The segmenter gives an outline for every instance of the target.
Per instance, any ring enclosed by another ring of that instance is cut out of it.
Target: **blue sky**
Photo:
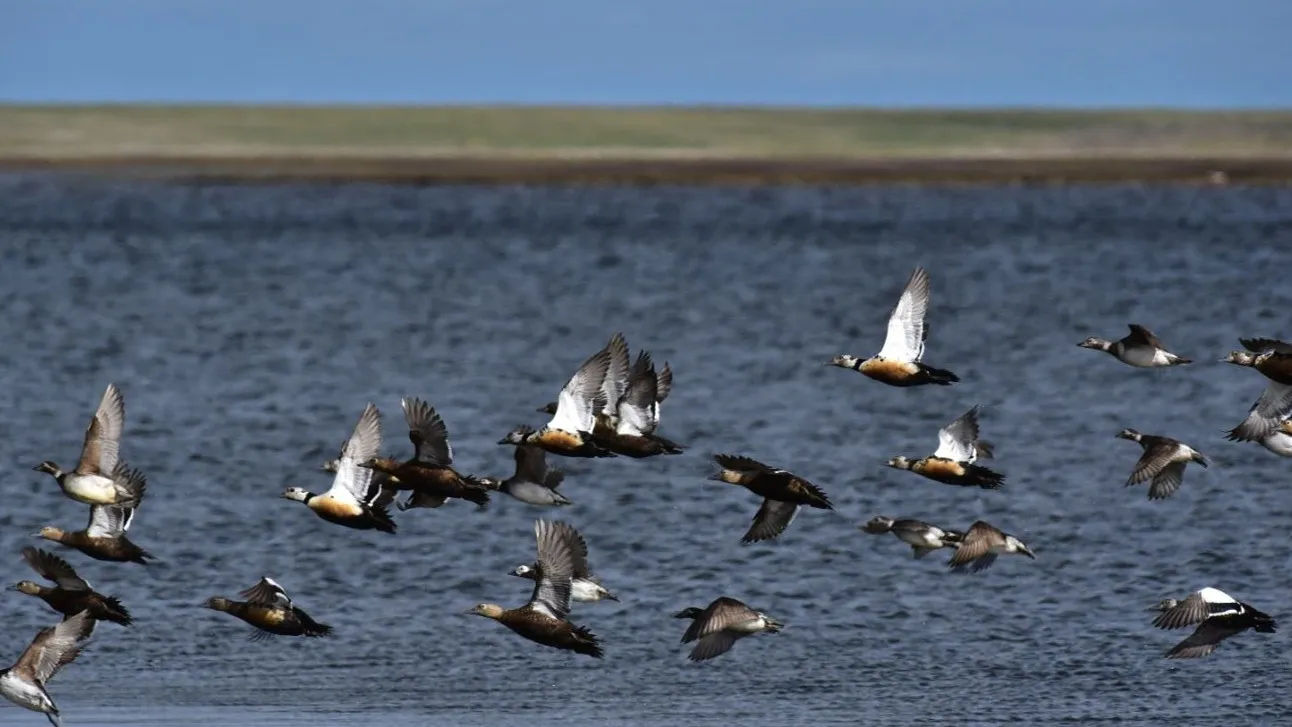
[[[292,0],[0,0],[0,101],[160,102],[720,104],[1292,107],[1292,0],[743,0],[367,0],[347,2]]]

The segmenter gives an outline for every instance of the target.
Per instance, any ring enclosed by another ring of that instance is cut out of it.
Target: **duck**
[[[537,431],[523,425],[514,429],[499,441],[499,445],[535,445],[552,454],[570,457],[590,458],[613,457],[617,455],[594,443],[592,431],[596,424],[597,412],[604,406],[606,394],[601,389],[611,361],[610,352],[604,349],[588,359],[565,385],[558,398],[558,407],[547,425]]]
[[[1292,414],[1292,386],[1282,384],[1271,381],[1256,402],[1250,407],[1247,417],[1238,425],[1227,432],[1226,438],[1231,441],[1250,441],[1264,444],[1271,436],[1278,434],[1289,414]]]
[[[925,268],[917,267],[912,274],[889,318],[886,337],[880,353],[865,360],[846,354],[835,356],[827,365],[855,370],[870,378],[892,386],[905,387],[934,384],[949,385],[960,380],[953,372],[928,366],[922,362],[928,330],[925,322],[930,294],[930,280]]]
[[[1249,629],[1262,633],[1276,633],[1276,622],[1270,616],[1245,603],[1240,602],[1217,588],[1204,587],[1180,601],[1168,598],[1147,610],[1159,612],[1152,624],[1161,629],[1177,629],[1197,624],[1196,631],[1164,654],[1164,658],[1173,659],[1199,658],[1211,655],[1223,640]]]
[[[595,602],[603,600],[619,601],[620,599],[604,587],[598,578],[591,573],[588,558],[587,545],[580,533],[575,532],[568,537],[572,560],[571,600],[575,602]],[[539,566],[535,565],[520,565],[510,571],[511,575],[535,581],[540,577]]]
[[[540,507],[557,506],[568,506],[574,503],[557,490],[564,480],[565,475],[562,470],[548,467],[545,450],[533,445],[520,445],[514,448],[515,470],[512,476],[504,480],[486,477],[479,478],[485,486],[508,495],[524,503]],[[415,493],[407,505],[401,504],[401,508],[414,507],[413,500]]]
[[[656,374],[656,394],[652,414],[654,420],[659,421],[662,404],[668,397],[671,392],[673,381],[673,372],[667,360]],[[615,429],[617,414],[616,407],[606,405],[597,416],[593,435],[603,435],[612,433]],[[536,411],[550,415],[555,414],[557,407],[557,402],[550,402]],[[609,403],[614,392],[603,386],[603,390]],[[624,358],[618,359],[626,363],[626,344],[624,344]],[[640,363],[643,351],[639,353],[638,362],[634,367]],[[612,361],[617,352],[612,349]],[[607,381],[611,378],[608,370]],[[616,344],[612,338],[612,346]],[[616,367],[612,365],[612,370]]]
[[[1077,346],[1107,352],[1122,362],[1131,366],[1142,368],[1157,368],[1177,366],[1193,363],[1191,359],[1181,357],[1169,351],[1149,329],[1137,324],[1128,324],[1130,332],[1126,337],[1114,342],[1095,337],[1088,337]]]
[[[913,472],[931,480],[944,484],[995,490],[1003,487],[1005,479],[1004,475],[974,463],[981,457],[993,455],[991,444],[979,441],[979,407],[975,406],[939,431],[939,446],[931,456],[913,460],[900,455],[892,458],[886,463],[889,467]]]
[[[142,472],[132,469],[126,474],[130,487],[138,491],[135,507],[123,507],[115,505],[91,505],[87,528],[80,531],[68,532],[52,526],[43,526],[36,536],[77,550],[90,557],[100,561],[137,563],[143,565],[148,565],[157,558],[131,541],[126,534],[133,521],[137,507],[142,501],[146,488],[146,479]]]
[[[254,641],[268,640],[275,636],[325,637],[332,633],[332,627],[315,621],[305,611],[294,605],[284,588],[272,578],[264,575],[257,584],[239,593],[247,601],[236,601],[221,597],[211,597],[204,605],[209,609],[230,614],[254,627],[249,638]]]
[[[1120,431],[1116,437],[1138,442],[1144,450],[1126,483],[1126,487],[1152,480],[1148,494],[1149,500],[1160,500],[1172,496],[1180,487],[1186,466],[1190,462],[1195,462],[1206,468],[1210,463],[1207,457],[1180,441],[1166,437],[1142,434],[1136,430],[1127,428]]]
[[[12,667],[0,670],[0,694],[16,705],[35,712],[43,713],[54,727],[61,727],[60,711],[47,690],[46,685],[61,669],[76,659],[90,638],[95,621],[85,612],[80,612],[51,627],[40,630]]]
[[[739,600],[724,596],[716,599],[705,608],[689,607],[675,614],[675,618],[693,620],[682,638],[682,643],[697,642],[688,656],[689,660],[698,662],[711,659],[729,651],[738,639],[757,633],[779,633],[785,625],[761,612],[755,611]]]
[[[629,375],[628,384],[617,401],[613,429],[593,429],[593,438],[595,443],[616,454],[639,458],[661,455],[675,455],[683,453],[683,447],[654,433],[658,426],[657,382],[658,377],[649,353],[642,350]]]
[[[534,527],[537,546],[536,577],[531,599],[523,606],[507,609],[493,603],[480,603],[466,613],[497,621],[524,638],[544,646],[602,659],[603,650],[598,637],[586,627],[574,625],[568,619],[576,554],[583,540],[572,526],[560,521],[537,520]]]
[[[1259,338],[1255,339],[1239,339],[1246,351],[1232,351],[1222,362],[1254,368],[1271,381],[1284,386],[1292,386],[1292,344],[1277,340]]]
[[[55,583],[54,587],[44,586],[29,580],[20,581],[11,588],[22,593],[40,598],[52,609],[68,617],[86,611],[94,621],[108,621],[129,627],[133,618],[117,598],[98,593],[64,560],[56,555],[29,545],[22,550],[23,557],[33,569],[44,578]]]
[[[65,472],[54,462],[46,460],[32,468],[36,471],[47,473],[54,477],[67,497],[86,504],[134,506],[137,496],[122,477],[127,470],[119,461],[119,447],[125,420],[124,400],[119,388],[109,383],[86,430],[80,459],[74,471]]]
[[[1292,457],[1292,419],[1284,419],[1274,431],[1259,441],[1262,446],[1274,454],[1284,457]]]
[[[900,540],[911,546],[914,559],[920,559],[941,548],[958,549],[965,536],[964,533],[944,529],[916,519],[895,519],[883,516],[877,516],[858,528],[870,534],[892,533]]]
[[[373,470],[359,465],[372,459],[380,451],[382,435],[380,411],[370,402],[364,410],[336,464],[336,472],[332,486],[327,492],[319,495],[298,487],[288,487],[281,497],[303,503],[321,519],[328,522],[354,529],[366,530],[373,529],[390,534],[396,533],[396,525],[390,517],[384,503],[379,501],[382,496],[381,489],[373,485]]]
[[[796,516],[800,506],[805,505],[818,509],[833,510],[833,506],[825,492],[810,482],[786,470],[771,467],[749,457],[718,453],[714,458],[722,470],[707,479],[743,487],[764,499],[741,543],[746,544],[774,539],[783,533]]]
[[[960,545],[947,564],[953,571],[962,572],[967,568],[975,574],[992,566],[999,555],[1018,554],[1035,560],[1035,555],[1022,541],[986,522],[980,520],[973,523],[962,539]]]
[[[401,399],[411,442],[415,449],[414,457],[402,463],[392,458],[375,457],[359,462],[357,466],[383,473],[387,476],[385,483],[395,488],[412,490],[421,496],[417,506],[434,508],[440,506],[449,498],[460,498],[474,503],[483,510],[490,502],[489,488],[477,478],[459,474],[451,465],[453,456],[446,425],[441,417],[424,401],[416,397]]]

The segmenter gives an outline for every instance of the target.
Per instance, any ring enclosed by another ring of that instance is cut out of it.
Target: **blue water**
[[[9,582],[32,576],[17,553],[41,525],[83,528],[86,512],[31,467],[43,459],[74,461],[88,417],[108,381],[123,388],[128,412],[122,457],[149,473],[149,491],[130,536],[165,561],[153,568],[98,562],[51,544],[101,591],[119,596],[138,619],[131,629],[102,624],[91,647],[48,685],[69,725],[216,724],[656,725],[1189,723],[1268,724],[1286,713],[1292,681],[1285,634],[1239,634],[1206,659],[1177,663],[1160,657],[1188,633],[1155,630],[1145,607],[1210,584],[1285,620],[1292,595],[1290,460],[1223,439],[1265,387],[1260,374],[1217,362],[1243,336],[1292,336],[1292,188],[1177,187],[680,189],[404,188],[377,186],[183,186],[20,175],[0,178],[0,377],[0,462],[4,467],[0,541]],[[573,507],[554,512],[502,498],[484,513],[463,503],[397,514],[398,536],[336,528],[277,495],[288,485],[327,490],[319,462],[335,453],[369,400],[386,413],[386,450],[407,457],[399,397],[426,397],[447,420],[460,470],[494,477],[510,473],[512,451],[495,442],[517,423],[542,424],[536,411],[615,330],[677,372],[659,433],[690,447],[680,457],[560,461]],[[572,618],[602,636],[607,657],[600,661],[543,648],[463,611],[481,600],[518,606],[530,591],[506,571],[533,559],[535,517],[565,518],[587,537],[593,568],[624,603],[576,604]],[[956,386],[894,389],[822,363],[838,352],[869,356],[881,346],[887,314],[915,264],[927,267],[934,283],[926,361],[962,377]],[[838,511],[805,510],[777,542],[740,546],[758,498],[708,480],[715,451],[745,454],[803,475],[828,492]],[[943,552],[918,562],[896,538],[861,534],[856,526],[877,515],[912,516],[961,530],[980,517],[1027,541],[1038,560],[1009,557],[979,575],[948,574]],[[1008,484],[999,492],[951,488],[882,466],[890,456],[930,454],[939,428],[975,403]],[[274,576],[335,638],[248,643],[246,625],[198,604],[251,586],[262,574]],[[788,623],[783,633],[746,639],[716,661],[688,664],[675,611],[722,595],[733,596]],[[1210,470],[1190,466],[1178,495],[1160,503],[1123,484],[1141,450],[1114,436],[1123,426],[1182,439],[1213,458]],[[1194,366],[1141,371],[1074,344],[1089,335],[1120,338],[1128,322],[1144,323]],[[37,600],[9,591],[0,640],[6,665],[55,614]],[[43,717],[0,702],[0,724],[43,724]]]

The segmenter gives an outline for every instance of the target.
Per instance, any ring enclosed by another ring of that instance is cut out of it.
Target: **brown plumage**
[[[281,497],[303,503],[322,520],[354,529],[365,530],[373,529],[390,534],[396,533],[396,526],[386,510],[390,498],[388,490],[382,488],[373,475],[373,470],[362,467],[361,463],[376,457],[380,450],[382,434],[380,411],[369,402],[337,460],[331,464],[335,474],[332,487],[324,494],[316,494],[298,487],[288,487]]]
[[[608,347],[588,358],[563,387],[551,420],[538,432],[527,426],[517,427],[500,440],[499,444],[521,445],[526,444],[537,446],[552,454],[571,457],[614,457],[614,453],[596,444],[592,433],[599,415],[607,404],[606,379],[612,363],[612,354]],[[617,335],[611,343],[623,338]]]
[[[538,520],[535,524],[538,558],[534,567],[537,571],[535,586],[530,601],[523,606],[512,609],[505,609],[495,604],[482,603],[467,612],[500,622],[514,632],[527,639],[546,646],[599,658],[603,655],[599,640],[591,631],[567,621],[575,562],[575,549],[581,541],[577,531],[566,523]]]
[[[131,562],[148,565],[148,560],[155,557],[129,540],[126,534],[134,519],[136,509],[111,505],[92,505],[86,530],[69,532],[50,526],[43,527],[38,534],[42,538],[73,548],[97,560],[113,562]],[[137,470],[129,470],[127,476],[131,481],[130,486],[138,492],[138,503],[142,501],[146,488],[146,482],[143,474]]]
[[[1275,383],[1292,387],[1292,344],[1272,339],[1240,339],[1240,343],[1246,348],[1248,352],[1234,351],[1224,361],[1253,368]]]
[[[28,546],[22,550],[23,557],[34,570],[44,578],[55,583],[55,587],[44,586],[31,581],[21,581],[11,588],[20,592],[40,598],[51,608],[68,618],[85,610],[93,620],[109,621],[128,627],[132,621],[130,614],[115,597],[104,595],[93,590],[89,583],[79,576],[67,562],[58,556],[43,550]]]
[[[257,628],[251,635],[253,642],[276,636],[295,636],[318,637],[331,635],[332,630],[330,626],[315,621],[304,611],[294,605],[283,587],[269,577],[263,577],[256,585],[239,593],[247,601],[235,601],[221,597],[213,597],[206,602],[206,607],[232,615]]]
[[[902,457],[895,457],[889,461],[889,466],[898,469],[905,469],[940,483],[959,486],[979,487],[985,489],[1000,489],[1004,482],[1004,476],[985,467],[934,456],[930,456],[912,461]]]
[[[465,499],[484,508],[490,500],[487,486],[477,478],[462,475],[450,466],[453,458],[446,425],[433,408],[419,398],[406,398],[401,401],[409,431],[409,438],[415,449],[414,457],[402,463],[390,458],[374,457],[359,465],[387,475],[387,484],[399,490],[411,490],[423,496],[430,502],[451,498]]]
[[[713,457],[723,470],[713,475],[708,479],[741,486],[758,495],[765,498],[741,542],[745,544],[777,538],[795,518],[800,504],[819,509],[834,510],[827,495],[812,483],[788,471],[771,467],[748,457],[720,454]]]

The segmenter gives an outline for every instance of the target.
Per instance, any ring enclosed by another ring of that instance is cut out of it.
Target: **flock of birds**
[[[505,479],[466,475],[455,470],[446,424],[428,403],[413,397],[401,402],[414,454],[406,460],[382,456],[382,413],[369,403],[337,457],[322,466],[334,475],[331,488],[320,494],[292,486],[281,497],[300,502],[322,520],[349,528],[396,533],[389,509],[439,508],[453,498],[485,507],[495,491],[537,507],[558,507],[572,504],[559,490],[565,475],[547,464],[547,455],[588,458],[678,455],[685,448],[657,434],[661,408],[673,385],[668,363],[658,370],[645,350],[632,363],[624,336],[616,333],[605,347],[589,358],[561,389],[557,401],[539,409],[552,417],[543,428],[517,427],[498,443],[515,447],[515,473]],[[45,526],[38,535],[100,561],[148,564],[154,557],[126,536],[146,492],[146,478],[118,456],[125,418],[124,400],[117,386],[109,384],[86,431],[80,460],[70,472],[47,460],[34,468],[55,478],[66,497],[91,506],[86,529],[72,532]],[[39,598],[65,618],[60,624],[41,630],[11,668],[0,670],[0,695],[59,724],[59,712],[45,684],[83,650],[99,620],[130,626],[132,616],[117,598],[98,593],[63,557],[29,546],[21,554],[34,571],[53,585],[22,580],[13,589]],[[536,558],[510,572],[534,583],[528,602],[513,608],[483,602],[467,612],[497,621],[533,643],[599,658],[604,652],[595,633],[570,621],[571,603],[618,599],[590,571],[587,543],[568,523],[540,519],[535,522]],[[826,364],[853,370],[890,386],[948,385],[960,381],[954,373],[923,364],[930,285],[926,271],[916,268],[890,315],[883,349],[869,359],[839,354]],[[741,543],[771,540],[781,535],[804,507],[833,510],[827,493],[801,476],[742,455],[717,454],[715,480],[744,488],[763,499]],[[1253,339],[1223,360],[1260,371],[1270,382],[1243,422],[1228,433],[1231,440],[1257,442],[1279,455],[1292,457],[1292,345],[1270,339]],[[1170,659],[1210,655],[1222,640],[1248,629],[1272,634],[1276,625],[1272,617],[1209,586],[1184,598],[1159,602],[1153,625],[1170,629],[1196,626],[1194,632],[1164,655]],[[953,551],[947,565],[955,571],[980,572],[1003,555],[1037,556],[1019,539],[980,519],[962,533],[913,519],[873,518],[860,528],[871,534],[891,533],[912,548],[917,559],[944,548]],[[979,438],[979,409],[975,406],[940,430],[937,450],[922,458],[893,457],[887,464],[945,485],[1000,489],[1006,477],[978,463],[993,456],[993,446]],[[688,657],[698,662],[723,654],[745,635],[779,632],[782,622],[724,595],[704,607],[686,607],[674,617],[690,620],[681,642],[695,644]],[[309,617],[274,579],[265,576],[236,600],[213,596],[205,605],[253,625],[252,637],[330,635],[332,628]],[[1181,441],[1125,429],[1118,436],[1140,443],[1143,451],[1126,484],[1150,483],[1149,499],[1169,498],[1180,487],[1187,463],[1208,466],[1207,457]],[[1131,324],[1129,336],[1115,342],[1090,337],[1078,345],[1105,352],[1135,367],[1171,367],[1191,363],[1168,350],[1148,329]]]

